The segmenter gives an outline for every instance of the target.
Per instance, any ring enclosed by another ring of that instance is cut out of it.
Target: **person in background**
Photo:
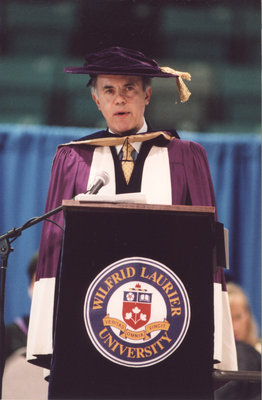
[[[248,344],[252,346],[261,353],[261,341],[258,334],[258,329],[257,324],[252,313],[248,298],[243,289],[237,284],[232,282],[228,282],[227,285],[228,294],[233,326],[234,334],[236,341],[240,341]]]
[[[25,399],[30,400],[42,400],[47,399],[47,391],[48,387],[47,383],[43,378],[43,371],[29,364],[26,360],[26,351],[28,330],[29,314],[16,319],[14,322],[6,326],[6,360],[3,378],[2,395],[3,400]],[[28,294],[32,299],[33,290],[35,279],[38,256],[38,252],[36,252],[31,259],[28,266],[27,272],[29,280]]]
[[[252,313],[248,298],[243,289],[238,284],[231,282],[227,282],[227,288],[232,319],[233,327],[236,345],[238,365],[239,371],[261,371],[261,341],[258,335],[258,330],[256,322]],[[256,382],[248,381],[232,381],[215,392],[215,400],[229,400],[233,399],[240,400],[261,400],[261,382]]]

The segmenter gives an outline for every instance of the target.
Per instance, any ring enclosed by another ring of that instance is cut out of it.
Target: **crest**
[[[190,305],[188,296],[183,284],[173,271],[164,265],[154,260],[138,257],[133,257],[117,261],[103,270],[94,280],[87,290],[84,306],[84,319],[87,332],[92,343],[100,353],[111,361],[127,367],[147,367],[162,361],[173,354],[182,343],[189,327],[190,319]]]
[[[147,324],[150,318],[151,314],[151,307],[152,293],[148,293],[147,289],[142,289],[140,284],[138,282],[135,287],[136,288],[132,288],[128,291],[124,291],[123,302],[123,319],[132,329],[137,330]]]

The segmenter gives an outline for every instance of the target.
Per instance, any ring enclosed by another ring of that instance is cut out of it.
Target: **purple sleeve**
[[[45,210],[46,212],[54,209],[62,204],[62,200],[71,198],[78,193],[84,192],[87,185],[92,157],[92,152],[88,151],[82,151],[76,148],[62,147],[58,149],[53,162],[50,181]],[[63,235],[63,230],[56,225],[44,220],[43,225],[40,245],[36,279],[56,277],[61,248],[61,244]],[[49,218],[63,228],[64,224],[63,212],[61,211]]]
[[[193,205],[216,206],[216,203],[213,185],[208,162],[205,150],[202,146],[196,143],[189,142],[190,151],[184,153],[185,158],[187,158],[186,171],[187,178],[191,200]]]
[[[173,204],[185,204],[186,192],[188,191],[191,199],[192,205],[209,206],[215,206],[216,204],[212,180],[210,173],[209,166],[205,150],[201,145],[193,142],[180,140],[174,140],[169,147],[169,154],[171,170],[172,190]]]
[[[202,146],[194,142],[179,140],[174,140],[169,148],[169,154],[171,171],[172,189],[173,204],[185,204],[186,192],[188,189],[191,199],[192,205],[209,206],[216,206],[216,202],[213,185],[208,162],[205,150]],[[223,268],[218,267],[216,272],[214,275],[214,282],[221,283],[224,291],[225,289],[225,280]]]

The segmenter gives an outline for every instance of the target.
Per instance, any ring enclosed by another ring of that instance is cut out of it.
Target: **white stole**
[[[141,193],[146,195],[147,204],[164,204],[168,205],[172,204],[172,195],[170,171],[169,165],[168,152],[166,147],[157,147],[153,146],[150,151],[145,161],[143,169],[141,188]],[[88,184],[88,186],[92,185],[97,175],[102,171],[106,171],[110,178],[109,183],[100,189],[99,194],[110,195],[114,195],[116,191],[115,178],[115,170],[114,163],[110,148],[105,146],[95,148],[90,173]]]

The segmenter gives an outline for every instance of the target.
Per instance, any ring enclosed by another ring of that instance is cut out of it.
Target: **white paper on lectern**
[[[84,193],[76,195],[74,199],[81,202],[95,202],[116,203],[140,203],[145,204],[147,203],[146,199],[146,195],[142,193],[127,193],[111,195],[89,194],[85,194]]]

